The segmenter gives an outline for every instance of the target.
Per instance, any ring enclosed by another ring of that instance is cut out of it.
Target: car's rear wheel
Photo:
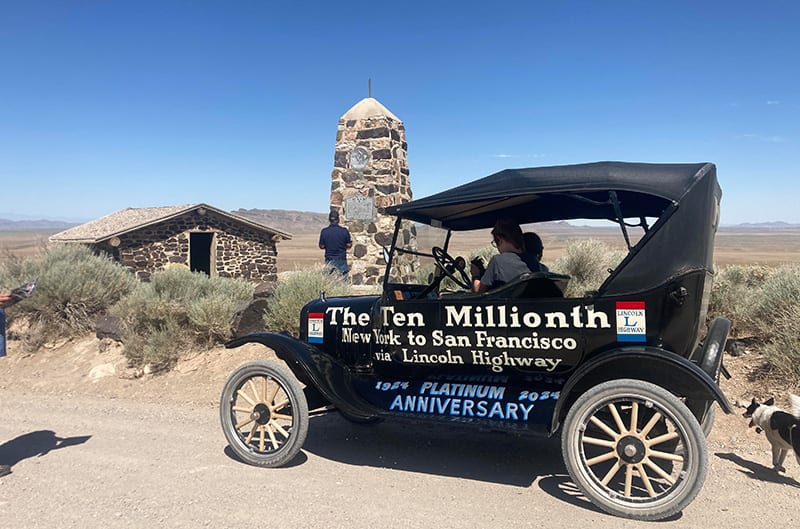
[[[696,419],[679,399],[661,387],[638,380],[624,379],[611,381],[595,386],[579,397],[567,415],[562,436],[562,446],[565,463],[574,482],[595,505],[614,515],[641,520],[659,520],[678,513],[692,501],[702,487],[708,465],[705,438]]]
[[[279,467],[291,461],[301,449],[308,431],[308,405],[304,394],[296,378],[283,366],[269,362],[257,361],[244,364],[235,370],[228,378],[223,389],[220,404],[220,417],[224,434],[231,448],[240,459],[252,465],[268,467]]]

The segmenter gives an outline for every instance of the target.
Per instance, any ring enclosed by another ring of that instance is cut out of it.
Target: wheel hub
[[[645,458],[645,444],[635,436],[625,436],[617,443],[617,453],[623,463],[630,464],[638,464]]]
[[[261,425],[267,424],[271,418],[271,414],[269,409],[266,405],[262,403],[258,403],[253,409],[251,413],[250,418],[254,420]]]

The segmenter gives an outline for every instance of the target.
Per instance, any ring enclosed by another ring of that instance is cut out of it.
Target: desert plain
[[[714,253],[716,266],[738,264],[759,264],[767,266],[779,266],[785,264],[800,263],[800,228],[748,228],[723,226],[717,231]],[[592,239],[602,241],[612,248],[624,249],[624,242],[619,229],[549,224],[537,228],[545,247],[543,262],[550,264],[564,254],[570,241]],[[323,260],[322,252],[318,247],[318,233],[325,225],[314,226],[307,223],[297,225],[278,226],[292,234],[292,239],[281,241],[278,245],[278,272],[305,268]],[[10,254],[21,256],[32,256],[42,252],[54,230],[32,230],[0,230],[0,262]],[[473,248],[490,245],[491,237],[488,230],[484,232],[473,232],[454,236],[450,253],[457,255]]]

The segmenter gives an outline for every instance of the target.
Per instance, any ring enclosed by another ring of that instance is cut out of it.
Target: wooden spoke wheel
[[[573,480],[590,500],[605,511],[623,517],[644,520],[659,520],[678,513],[692,501],[702,487],[707,469],[707,456],[705,438],[697,420],[679,399],[661,387],[643,381],[623,379],[603,383],[587,391],[573,405],[566,418],[562,435],[562,447],[566,466]]]
[[[308,408],[306,398],[296,378],[283,366],[269,362],[251,362],[241,366],[230,375],[223,389],[220,404],[220,414],[223,432],[231,448],[239,458],[250,464],[268,467],[279,467],[291,461],[303,446],[308,430]]]

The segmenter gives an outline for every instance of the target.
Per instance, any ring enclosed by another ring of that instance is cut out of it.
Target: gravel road
[[[352,425],[335,413],[311,418],[309,435],[300,456],[286,469],[260,469],[240,463],[229,452],[219,424],[217,402],[226,376],[242,362],[271,356],[263,347],[252,344],[233,350],[217,349],[182,360],[171,373],[131,380],[119,347],[103,348],[94,337],[87,337],[28,354],[14,341],[0,366],[0,463],[11,464],[14,472],[0,479],[0,529],[205,527],[224,528],[260,527],[303,528],[487,528],[491,527],[606,528],[641,527],[648,524],[615,518],[597,510],[571,485],[561,458],[559,439],[533,441],[497,433],[388,422],[370,426]],[[676,518],[657,525],[678,528],[724,528],[783,527],[800,521],[796,511],[800,494],[800,467],[792,457],[787,462],[788,475],[776,475],[771,469],[769,446],[740,416],[719,414],[709,441],[709,473],[699,497]],[[734,377],[721,385],[731,402],[767,392],[783,399],[787,393],[749,384],[745,372],[754,362],[746,356],[725,360]]]
[[[13,464],[13,473],[0,479],[0,528],[267,527],[308,528],[565,527],[622,528],[646,525],[602,514],[577,493],[566,474],[556,439],[533,444],[529,440],[492,432],[479,433],[407,424],[351,425],[336,414],[313,417],[305,449],[290,468],[261,470],[234,460],[220,431],[216,405],[87,396],[40,395],[0,388],[0,440],[0,462]],[[766,527],[796,523],[800,484],[791,477],[777,476],[768,468],[769,458],[765,440],[717,434],[716,427],[709,444],[710,471],[701,494],[681,515],[662,524],[673,527],[710,528]],[[740,417],[719,415],[719,431],[748,433]],[[789,476],[800,474],[794,460],[788,462]]]

